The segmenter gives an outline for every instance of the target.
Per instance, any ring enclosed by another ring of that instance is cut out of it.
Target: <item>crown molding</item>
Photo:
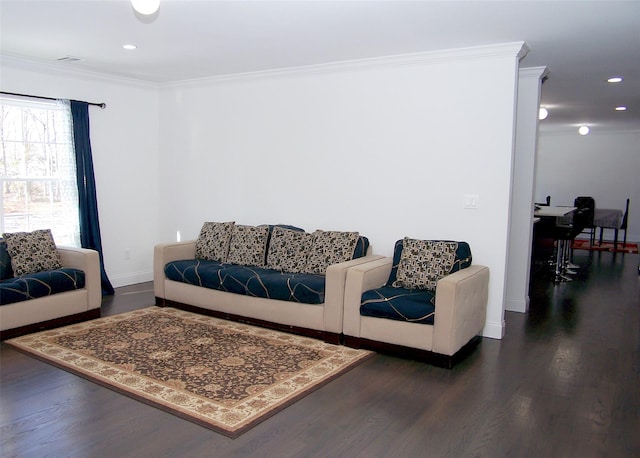
[[[105,73],[80,67],[70,68],[68,64],[30,59],[8,54],[0,54],[0,67],[8,66],[20,69],[72,77],[88,77],[110,83],[133,85],[153,89],[218,84],[295,76],[337,73],[423,65],[433,65],[452,61],[494,58],[514,58],[520,61],[530,50],[524,41],[471,47],[357,59],[319,64],[213,76],[162,83]]]
[[[259,71],[206,77],[163,83],[158,83],[161,88],[171,88],[250,81],[261,79],[346,72],[360,71],[409,66],[430,65],[459,60],[471,60],[501,57],[514,58],[520,61],[530,50],[524,42],[507,43],[483,46],[385,56],[294,67],[290,67]]]
[[[527,78],[537,78],[541,79],[546,77],[549,73],[548,67],[535,67],[519,68],[519,76]]]

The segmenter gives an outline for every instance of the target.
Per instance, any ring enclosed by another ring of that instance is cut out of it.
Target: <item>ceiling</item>
[[[28,62],[41,61],[54,65],[157,83],[165,83],[213,76],[400,54],[524,41],[530,49],[520,67],[548,67],[549,73],[543,88],[541,104],[549,109],[549,117],[541,123],[541,131],[576,130],[579,124],[589,124],[592,132],[640,130],[640,1],[485,1],[317,0],[253,1],[161,0],[160,10],[152,16],[142,16],[134,12],[128,0],[0,0],[0,50],[3,59]],[[623,83],[609,84],[605,79],[618,75],[624,78]],[[127,52],[121,46],[127,43],[136,44],[137,50]],[[614,111],[620,105],[628,106],[627,112]],[[67,57],[79,58],[75,61],[57,61]]]

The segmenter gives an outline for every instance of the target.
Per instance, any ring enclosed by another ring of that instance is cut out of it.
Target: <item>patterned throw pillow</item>
[[[231,239],[230,244],[227,262],[240,265],[261,267],[264,266],[266,247],[269,231],[269,227],[265,225],[257,227],[241,225],[235,225]]]
[[[320,274],[324,275],[328,266],[334,264],[351,260],[353,257],[359,234],[358,232],[322,231],[317,229],[313,234],[313,243],[308,256],[306,269],[307,273]]]
[[[228,254],[230,242],[235,222],[205,222],[202,227],[201,231],[196,241],[195,256],[198,259],[210,260],[222,262],[226,262]]]
[[[403,238],[403,248],[397,272],[397,279],[393,282],[393,286],[411,289],[423,289],[435,291],[437,280],[449,274],[454,264],[457,246],[456,242],[418,240],[407,238]]]
[[[58,269],[62,267],[60,257],[55,244],[51,230],[45,229],[28,232],[5,233],[3,236],[7,245],[7,250],[11,258],[11,264],[15,277],[27,274]]]
[[[304,273],[306,268],[307,257],[309,249],[313,241],[313,234],[305,232],[293,230],[276,226],[273,230],[268,250],[266,267],[268,268],[290,273]]]

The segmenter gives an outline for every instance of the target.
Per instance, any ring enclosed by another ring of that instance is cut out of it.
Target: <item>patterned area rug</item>
[[[578,249],[596,251],[606,251],[622,253],[638,254],[638,244],[633,242],[627,242],[623,247],[623,243],[619,241],[616,248],[614,248],[614,243],[612,242],[604,241],[601,245],[597,240],[594,245],[590,244],[589,240],[575,239],[573,243],[573,248]]]
[[[229,436],[236,437],[262,421],[368,358],[374,353],[325,343],[321,341],[168,308],[150,307],[144,309],[7,340],[8,344],[62,368],[137,399]]]

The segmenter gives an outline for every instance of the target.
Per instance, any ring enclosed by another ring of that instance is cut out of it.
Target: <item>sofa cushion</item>
[[[265,298],[292,301],[310,304],[320,304],[324,303],[325,277],[320,275],[281,272],[271,269],[221,263],[213,261],[199,260],[182,260],[168,263],[165,267],[165,274],[168,279],[227,292]]]
[[[298,273],[281,272],[264,268],[252,268],[234,265],[224,269],[222,289],[231,293],[242,294],[250,296],[309,304],[320,304],[324,302],[325,277],[321,275]]]
[[[58,293],[85,288],[85,275],[82,270],[67,268],[60,269],[44,271],[25,275],[0,281],[0,305],[4,305],[47,296]]]
[[[293,273],[301,273],[305,272],[308,252],[313,240],[313,234],[279,227],[274,227],[269,244],[267,255],[266,268]]]
[[[470,246],[465,242],[443,241],[432,241],[435,242],[443,242],[456,244],[455,255],[453,264],[447,273],[447,275],[467,267],[471,265],[472,261],[472,256]],[[403,251],[403,243],[406,238],[397,241],[394,248],[393,265],[389,278],[386,284],[388,286],[398,285],[397,280],[397,275]]]
[[[235,222],[205,222],[202,227],[199,235],[196,241],[195,256],[197,259],[201,259],[225,262],[228,255],[230,242]]]
[[[167,279],[213,289],[220,289],[223,280],[222,275],[222,271],[227,265],[221,262],[198,259],[190,259],[188,260],[180,260],[171,262],[166,265],[164,269],[165,275]]]
[[[60,256],[56,248],[52,233],[50,229],[43,229],[30,232],[3,233],[3,237],[7,245],[7,250],[11,258],[11,265],[15,276],[57,269],[61,268]]]
[[[257,226],[235,225],[230,242],[229,251],[227,259],[227,263],[264,267],[269,231],[269,226]]]
[[[11,265],[11,258],[8,252],[6,243],[4,239],[0,239],[0,281],[3,280],[14,277],[13,271]]]
[[[387,286],[363,292],[360,310],[361,315],[370,317],[381,318],[425,324],[433,324],[435,315],[434,292],[420,289],[410,289]]]
[[[353,259],[354,254],[359,235],[359,232],[351,232],[329,231],[316,230],[313,234],[313,242],[308,255],[307,260],[306,273],[324,275],[328,266],[334,264],[347,261]]]

